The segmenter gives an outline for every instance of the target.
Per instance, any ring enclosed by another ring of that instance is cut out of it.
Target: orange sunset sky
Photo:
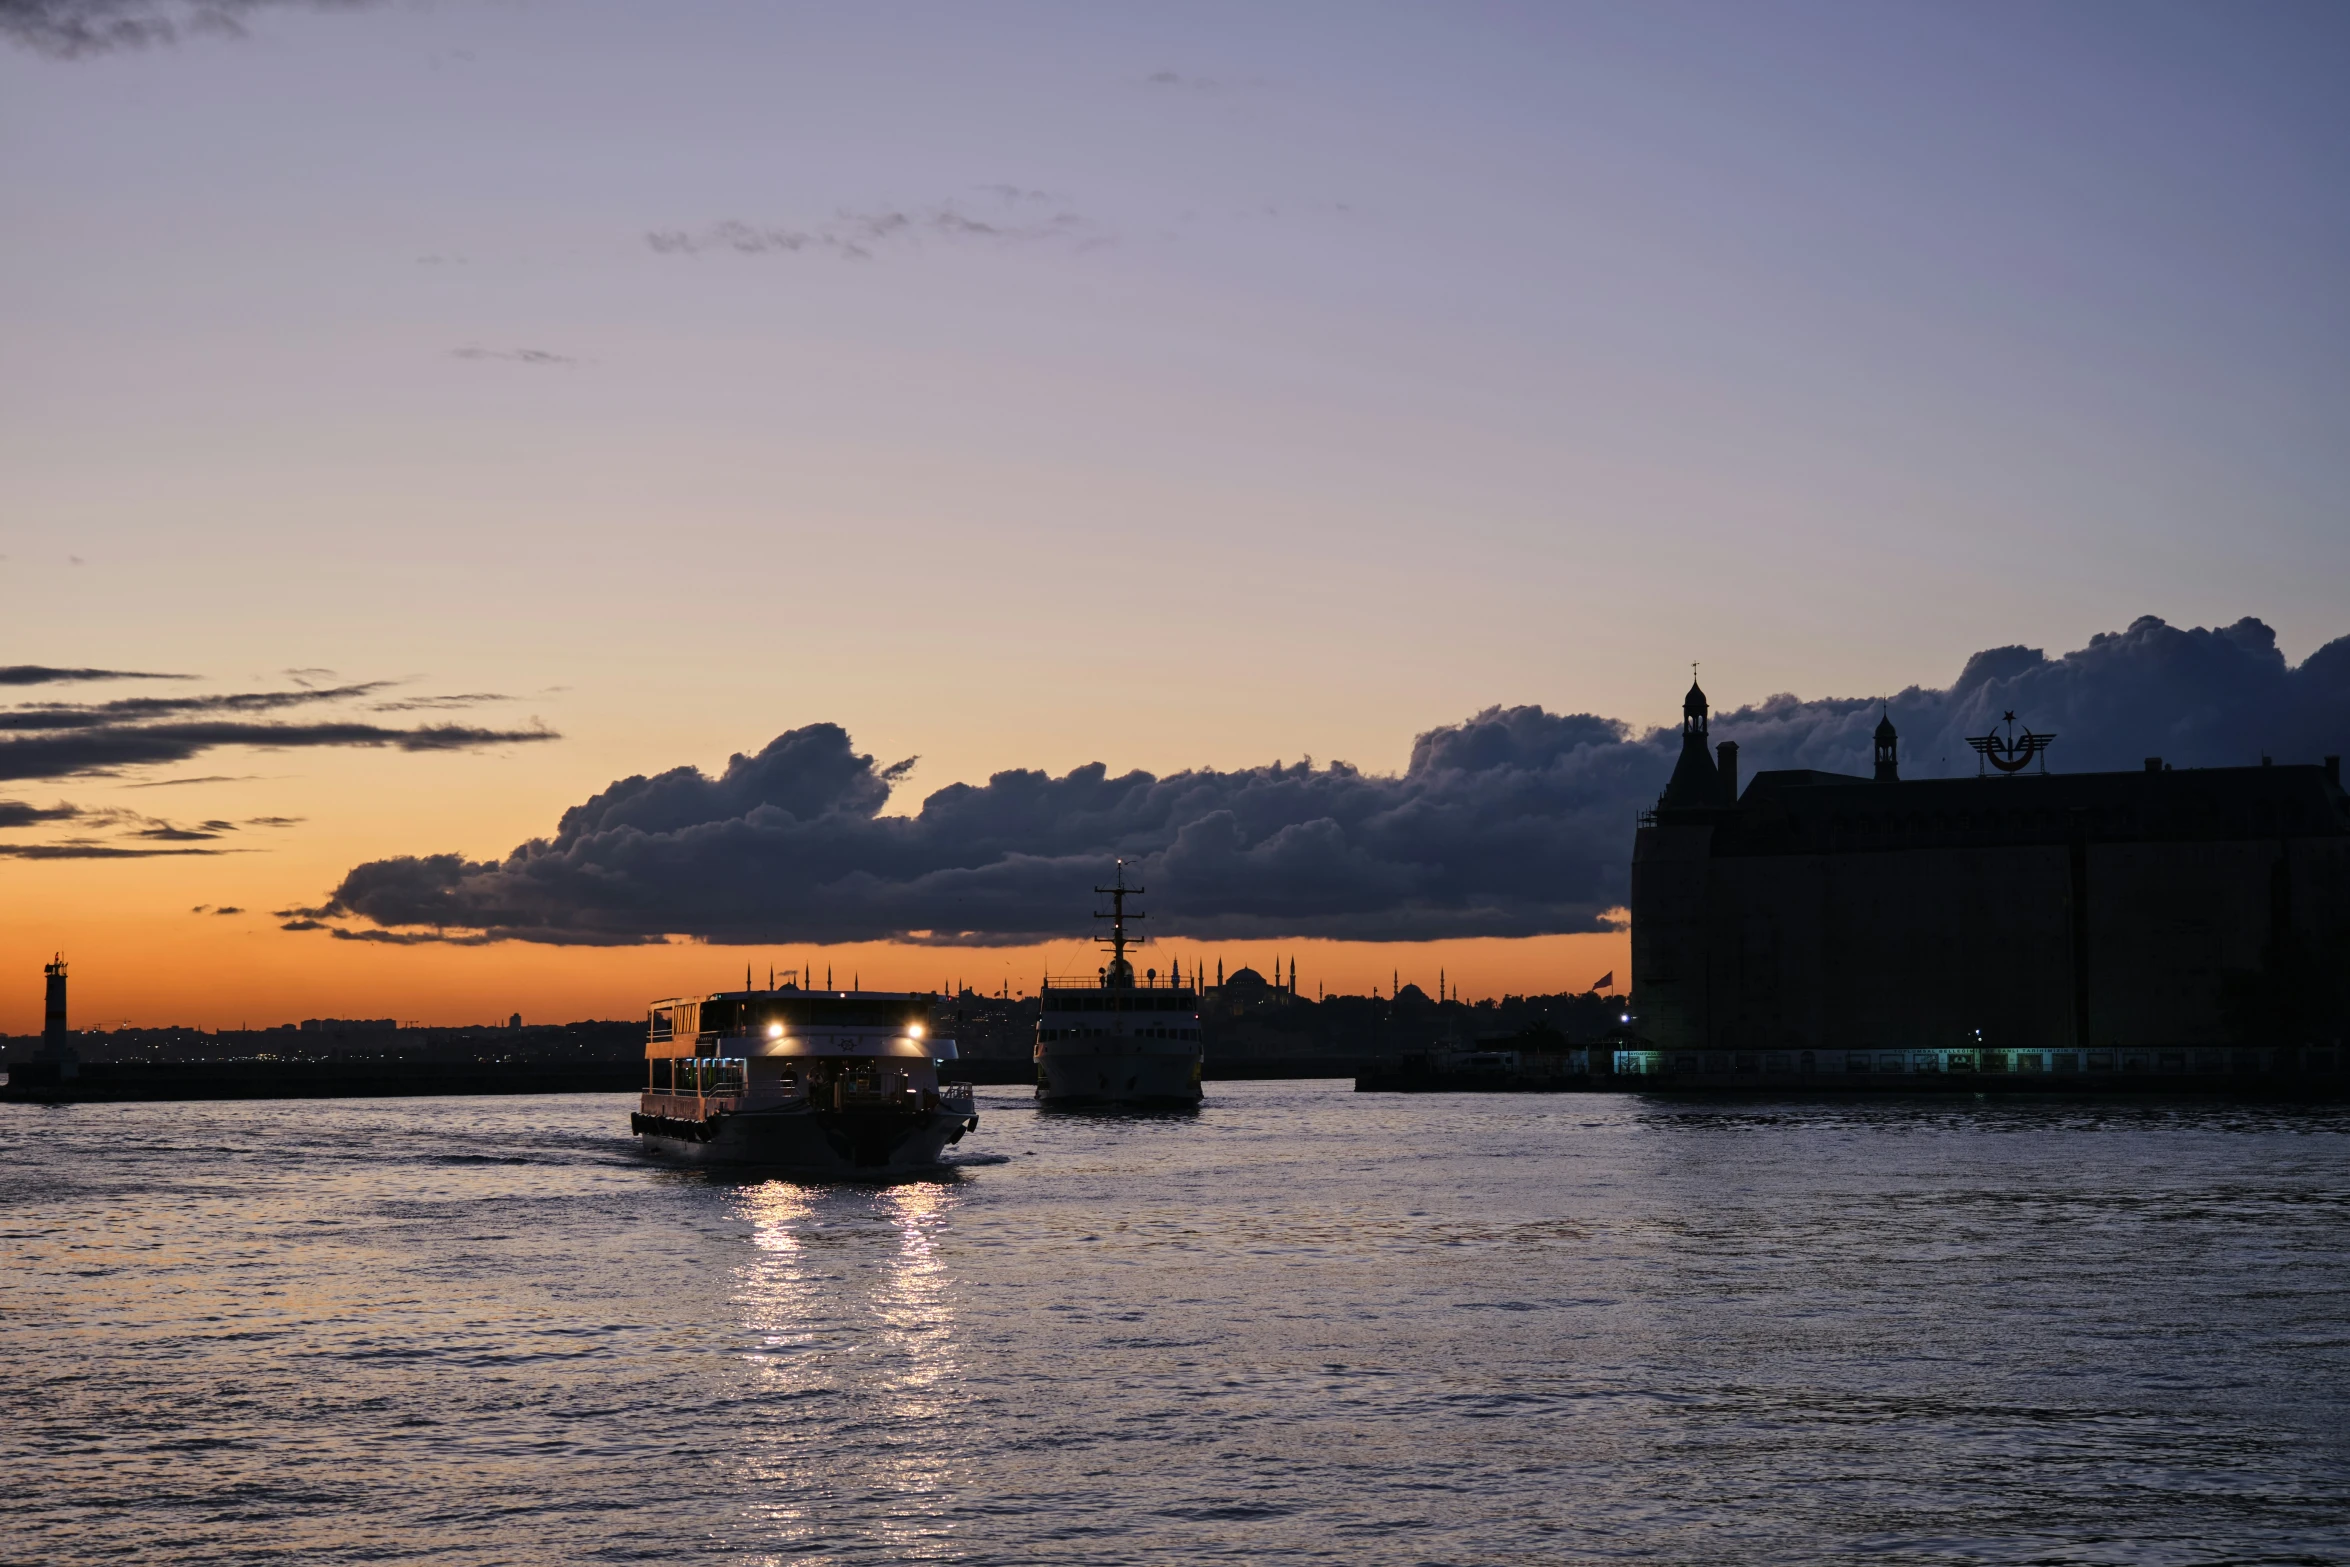
[[[1471,998],[1631,979],[1617,905],[1638,804],[1670,759],[1639,737],[1676,723],[1694,660],[1716,708],[1946,686],[1978,649],[2077,648],[2148,613],[2199,626],[2260,614],[2292,661],[2336,635],[2349,568],[2342,183],[2305,149],[2340,94],[2186,70],[2202,49],[2115,53],[2058,12],[2012,13],[1994,71],[1971,7],[1802,33],[1732,9],[1692,32],[1631,7],[1394,11],[1048,9],[1013,27],[952,7],[915,26],[870,9],[451,6],[256,9],[247,31],[84,55],[0,47],[0,665],[186,678],[24,679],[0,694],[0,1031],[38,1029],[42,962],[68,957],[77,1025],[606,1018],[805,960],[876,987],[1033,985],[1044,968],[1090,970],[1094,870],[1068,859],[1064,944],[953,949],[873,939],[603,946],[350,940],[298,925],[358,866],[426,854],[497,860],[618,780],[757,753],[784,732],[832,722],[881,765],[917,757],[883,811],[1012,769],[1238,770],[1343,760],[1385,789],[1410,768],[1416,738],[1500,706],[1621,721],[1626,754],[1548,818],[1465,792],[1412,806],[1438,827],[1487,808],[1568,833],[1469,873],[1458,835],[1412,858],[1409,809],[1331,831],[1319,810],[1233,829],[1234,864],[1281,852],[1437,910],[1294,900],[1284,871],[1234,870],[1229,907],[1141,901],[1238,932],[1147,948],[1143,965],[1296,962],[1307,993],[1448,980]],[[384,743],[192,729],[151,755],[145,725],[215,722],[372,725]],[[403,748],[434,723],[477,731],[460,745]]]

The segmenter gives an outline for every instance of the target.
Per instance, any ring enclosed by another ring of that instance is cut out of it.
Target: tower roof
[[[1889,718],[1889,714],[1881,714],[1880,723],[1875,727],[1874,738],[1881,743],[1897,739],[1897,733]]]
[[[1684,699],[1684,716],[1705,716],[1708,711],[1707,698],[1695,679]]]

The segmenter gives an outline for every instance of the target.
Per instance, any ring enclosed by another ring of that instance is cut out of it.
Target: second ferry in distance
[[[1126,910],[1125,899],[1146,889],[1125,887],[1121,859],[1112,886],[1094,889],[1112,898],[1112,911],[1094,917],[1111,921],[1107,943],[1112,959],[1093,980],[1047,976],[1043,986],[1034,1056],[1040,1105],[1196,1106],[1202,1099],[1202,1053],[1198,992],[1171,970],[1164,985],[1153,968],[1140,983],[1128,958],[1126,923],[1146,916]]]

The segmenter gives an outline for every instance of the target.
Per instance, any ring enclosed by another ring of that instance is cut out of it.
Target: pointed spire
[[[1704,692],[1695,682],[1696,665],[1692,664],[1693,682],[1684,700],[1681,753],[1666,788],[1658,802],[1660,809],[1711,809],[1724,803],[1720,774],[1708,749],[1709,708]]]

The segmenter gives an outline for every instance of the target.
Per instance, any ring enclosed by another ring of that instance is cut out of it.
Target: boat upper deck
[[[1046,977],[1040,999],[1042,1012],[1175,1012],[1195,1015],[1200,1005],[1199,991],[1189,986],[1140,982],[1120,987],[1107,986],[1095,977]]]
[[[952,1041],[928,1037],[937,996],[922,992],[811,991],[786,988],[724,992],[662,1000],[650,1007],[646,1054],[648,1058],[727,1054],[714,1047],[727,1040],[755,1041],[761,1054],[794,1054],[794,1046],[812,1039],[902,1042],[913,1048],[890,1053],[954,1055]]]

